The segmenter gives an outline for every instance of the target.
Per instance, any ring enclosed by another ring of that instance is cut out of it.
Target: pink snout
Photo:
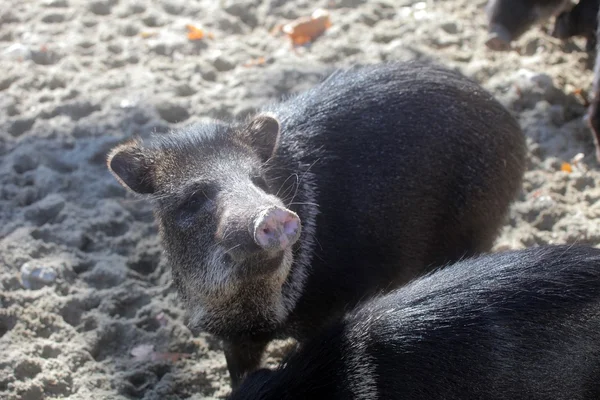
[[[287,209],[276,207],[270,207],[259,214],[254,221],[253,236],[255,243],[265,250],[274,251],[280,251],[292,246],[299,238],[301,230],[301,223],[297,214]]]

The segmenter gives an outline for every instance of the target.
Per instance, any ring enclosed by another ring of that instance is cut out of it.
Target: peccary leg
[[[231,385],[233,389],[239,386],[245,374],[249,373],[259,368],[261,363],[264,352],[269,341],[266,340],[262,341],[241,341],[239,342],[223,341],[224,351],[231,380]]]
[[[588,110],[588,123],[592,131],[595,145],[596,147],[596,156],[598,161],[600,162],[600,93],[600,52],[597,52],[595,62],[592,100]],[[596,29],[597,39],[600,39],[600,24],[598,24]],[[599,10],[597,18],[600,18],[600,12]],[[600,40],[597,40],[597,45],[600,44]]]

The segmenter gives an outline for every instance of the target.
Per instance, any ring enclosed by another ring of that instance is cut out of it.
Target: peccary
[[[511,42],[517,39],[536,23],[546,20],[552,16],[559,14],[570,2],[569,0],[489,0],[486,7],[486,12],[488,20],[488,38],[486,42],[487,47],[493,50],[500,51],[510,50]]]
[[[592,132],[596,149],[596,157],[599,163],[600,161],[600,51],[596,51],[596,57],[594,71],[594,75],[592,91],[592,99],[589,106],[587,115],[588,124]],[[598,24],[596,32],[597,38],[596,43],[600,45],[600,24]],[[600,21],[600,9],[597,16]]]
[[[564,40],[568,39],[575,36],[582,36],[586,38],[586,51],[593,51],[596,46],[596,33],[597,29],[598,13],[600,6],[600,0],[580,0],[571,10],[562,12],[556,18],[552,36]]]
[[[600,249],[561,245],[492,254],[462,261],[416,280],[386,295],[366,302],[293,352],[276,370],[261,369],[249,375],[229,400],[326,400],[374,399],[399,400],[598,400],[600,396]]]
[[[444,66],[416,62],[390,63],[341,69],[305,92],[271,104],[246,121],[203,123],[166,135],[156,135],[146,141],[135,139],[112,150],[107,166],[124,186],[153,201],[165,252],[172,267],[173,281],[188,310],[190,328],[207,331],[223,339],[226,359],[234,388],[246,373],[259,367],[264,349],[272,339],[292,337],[302,342],[313,335],[323,324],[341,317],[345,309],[379,292],[388,290],[437,265],[489,250],[505,220],[509,205],[520,189],[525,162],[526,143],[519,125],[505,108],[477,84]]]

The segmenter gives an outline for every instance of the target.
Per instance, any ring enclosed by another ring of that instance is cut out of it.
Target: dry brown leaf
[[[573,94],[580,97],[583,101],[585,107],[587,107],[591,104],[590,103],[587,93],[584,89],[580,88],[578,88],[573,91]]]
[[[310,17],[303,17],[284,25],[281,29],[284,33],[288,35],[294,46],[298,46],[306,44],[313,41],[331,27],[331,23],[328,11],[321,9],[316,9]]]
[[[258,57],[260,58],[252,59],[243,64],[244,67],[249,67],[253,66],[260,65],[264,64],[266,61],[265,57]]]
[[[157,35],[157,32],[146,31],[142,31],[140,34],[141,37],[145,39],[153,37]]]
[[[188,39],[193,41],[197,40],[201,40],[205,38],[214,39],[214,35],[213,34],[209,32],[205,32],[205,31],[190,24],[187,24],[186,27],[188,31],[187,36]]]

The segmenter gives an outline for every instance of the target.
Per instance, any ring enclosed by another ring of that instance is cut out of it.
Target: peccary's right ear
[[[137,141],[133,140],[132,141],[119,145],[110,152],[107,159],[107,164],[109,169],[122,186],[138,194],[151,194],[155,192],[153,177],[153,164],[150,158],[143,150]]]
[[[267,161],[275,152],[279,144],[280,132],[280,124],[275,115],[268,113],[262,113],[253,118],[244,129],[240,132],[242,140],[244,140],[250,144],[257,152],[263,161]]]

